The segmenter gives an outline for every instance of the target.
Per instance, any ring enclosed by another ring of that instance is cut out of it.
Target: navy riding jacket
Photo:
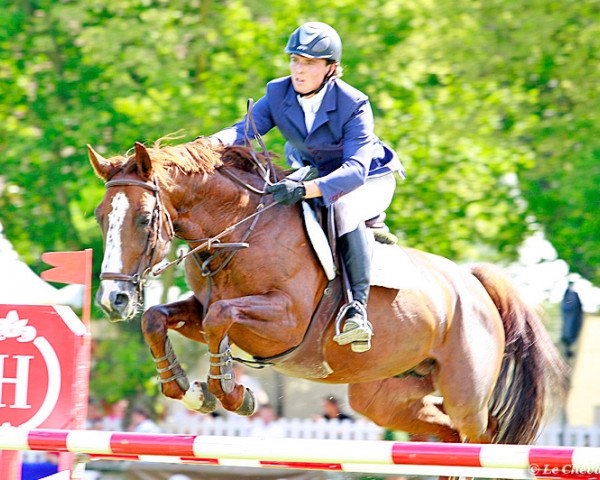
[[[287,141],[286,155],[294,157],[299,163],[316,167],[320,176],[316,181],[322,193],[324,204],[329,205],[345,194],[363,185],[368,177],[379,176],[398,171],[404,178],[404,169],[396,153],[383,143],[373,132],[374,120],[368,96],[339,79],[327,83],[323,100],[310,131],[306,129],[303,110],[298,101],[289,76],[270,81],[267,85],[265,96],[256,102],[252,114],[258,131],[262,136],[276,126]],[[225,144],[243,144],[245,119],[213,135]]]

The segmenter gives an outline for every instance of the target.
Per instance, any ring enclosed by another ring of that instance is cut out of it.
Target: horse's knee
[[[141,327],[144,338],[150,348],[156,347],[160,348],[167,337],[167,326],[168,314],[163,306],[159,305],[150,308],[143,314],[141,322]]]
[[[377,409],[380,414],[387,410],[388,412],[393,411],[396,405],[402,408],[415,401],[419,401],[430,394],[434,389],[432,377],[428,375],[424,377],[416,377],[390,378],[367,384],[363,383],[349,386],[349,400],[353,410],[367,416],[371,412]],[[387,399],[384,406],[380,406],[376,399],[383,398]]]
[[[366,402],[362,396],[349,396],[348,399],[350,407],[353,411],[359,414],[364,416],[368,416],[368,410]]]
[[[145,335],[150,335],[158,333],[165,333],[168,315],[163,305],[158,305],[149,308],[142,316],[141,323],[142,330]]]
[[[216,334],[232,321],[234,313],[234,308],[226,301],[218,301],[211,305],[206,317],[205,318],[203,324],[204,331],[208,334]]]
[[[375,398],[373,394],[374,392],[369,389],[365,388],[365,385],[357,384],[358,385],[350,384],[348,390],[348,398],[349,404],[352,410],[361,415],[369,417],[369,415],[372,411]]]
[[[404,425],[404,416],[409,412],[409,417],[413,417],[408,404],[404,404],[396,401],[390,404],[385,397],[373,395],[373,391],[359,391],[356,388],[353,392],[349,392],[349,403],[352,410],[368,418],[373,422],[381,427],[388,428],[392,425]]]

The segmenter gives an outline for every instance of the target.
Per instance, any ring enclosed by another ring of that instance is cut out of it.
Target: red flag
[[[55,267],[41,273],[41,278],[47,281],[74,284],[86,284],[86,251],[69,251],[65,252],[47,252],[42,254],[42,260],[47,263]]]
[[[91,296],[92,284],[91,280],[92,270],[92,249],[87,249],[83,251],[49,252],[43,253],[41,258],[45,262],[55,267],[41,273],[41,278],[47,281],[84,285],[84,293],[82,315],[82,320],[89,330],[91,313]]]

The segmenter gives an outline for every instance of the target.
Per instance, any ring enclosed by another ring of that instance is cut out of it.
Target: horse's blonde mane
[[[153,173],[155,177],[161,184],[172,185],[176,180],[173,169],[185,175],[198,174],[211,174],[219,167],[225,164],[239,168],[246,171],[254,171],[256,166],[252,160],[253,156],[262,163],[266,161],[265,156],[261,153],[253,153],[252,147],[240,146],[230,146],[226,147],[216,146],[209,140],[202,137],[187,143],[171,146],[162,146],[160,141],[178,138],[169,136],[156,140],[153,145],[146,148],[152,160]],[[135,157],[129,152],[124,156],[111,157],[113,164],[125,173],[134,171],[136,167]]]
[[[198,173],[207,174],[213,173],[215,169],[223,163],[221,159],[222,148],[216,147],[208,140],[204,138],[199,138],[191,142],[173,146],[164,146],[160,144],[164,140],[171,140],[176,137],[167,136],[156,140],[147,150],[152,160],[153,174],[160,183],[168,185],[174,182],[173,168],[186,175]],[[124,155],[112,157],[110,161],[119,170],[125,173],[133,172],[136,168],[135,157],[131,149]]]
[[[170,167],[174,167],[186,175],[198,173],[207,174],[213,173],[215,169],[223,163],[221,159],[221,148],[216,147],[208,140],[204,138],[200,138],[190,142],[173,146],[161,146],[162,139],[157,140],[148,150],[152,160],[153,170],[156,177],[159,182],[165,184],[171,183],[174,179],[170,171]]]

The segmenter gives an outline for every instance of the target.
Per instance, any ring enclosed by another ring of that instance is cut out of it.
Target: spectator
[[[271,404],[266,404],[261,406],[252,418],[252,428],[250,432],[250,436],[256,437],[285,438],[285,431],[278,421],[278,417],[274,408]]]
[[[44,457],[44,461],[33,463],[22,463],[21,470],[21,480],[34,480],[43,479],[58,472],[58,454],[53,452],[45,452]]]
[[[341,412],[337,398],[333,396],[330,396],[323,398],[322,402],[323,409],[321,417],[327,420],[331,420],[335,419],[340,420],[353,420],[353,418],[346,414]]]
[[[129,426],[129,431],[137,433],[160,433],[163,431],[151,418],[150,412],[145,408],[140,406],[135,408],[132,412],[130,421]]]
[[[248,388],[254,393],[257,403],[259,407],[265,405],[269,404],[269,398],[267,394],[263,388],[258,380],[251,376],[246,373],[244,365],[236,362],[233,366],[234,373],[236,382],[243,385]]]
[[[561,306],[563,322],[561,341],[565,348],[565,356],[570,359],[573,355],[572,346],[576,341],[579,335],[582,326],[583,314],[582,304],[579,295],[573,288],[573,282],[569,281],[568,285],[562,300]]]
[[[122,431],[124,427],[124,422],[125,414],[129,405],[129,401],[126,399],[121,399],[114,403],[109,405],[108,409],[108,413],[102,420],[102,429],[112,431]]]
[[[88,407],[86,420],[85,424],[85,428],[89,430],[101,430],[104,428],[102,410],[101,405],[94,399],[90,398],[88,402]]]

